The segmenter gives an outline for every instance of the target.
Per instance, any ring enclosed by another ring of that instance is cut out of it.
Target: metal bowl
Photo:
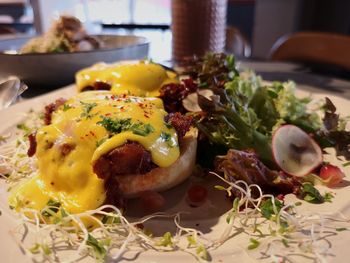
[[[25,37],[7,38],[0,40],[0,77],[6,77],[10,75],[15,75],[23,81],[30,87],[48,87],[53,88],[66,85],[74,82],[75,73],[81,69],[90,66],[95,63],[100,62],[112,63],[121,60],[129,60],[142,59],[148,57],[149,43],[146,38],[134,36],[102,35],[97,35],[104,43],[104,48],[91,51],[81,52],[46,53],[38,54],[17,54],[10,51],[16,51],[30,39],[30,37]]]

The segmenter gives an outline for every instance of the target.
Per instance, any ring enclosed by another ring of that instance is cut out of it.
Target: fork
[[[5,81],[1,83],[0,84],[0,110],[8,107],[18,101],[18,100],[23,92],[28,89],[27,85],[20,81],[20,79],[16,77],[10,77]]]

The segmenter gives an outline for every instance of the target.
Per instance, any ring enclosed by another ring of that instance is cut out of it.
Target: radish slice
[[[212,90],[206,89],[202,89],[204,90],[199,90],[197,93],[195,92],[188,95],[182,102],[183,105],[186,110],[190,112],[197,112],[202,111],[202,110],[198,104],[198,94],[199,94],[205,97],[210,100],[212,95],[214,94]]]
[[[272,138],[272,149],[274,160],[281,170],[291,175],[300,177],[308,174],[320,165],[323,160],[323,156],[321,148],[319,146],[308,134],[298,127],[293,125],[284,125],[275,131]]]

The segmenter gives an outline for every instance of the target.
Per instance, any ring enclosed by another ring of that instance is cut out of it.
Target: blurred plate
[[[103,35],[98,35],[97,37],[103,41],[105,45],[104,49],[99,49],[91,51],[79,52],[74,52],[31,54],[16,54],[15,51],[20,49],[31,37],[25,37],[7,38],[0,40],[0,77],[6,77],[10,75],[14,75],[18,77],[29,86],[51,87],[53,88],[69,84],[74,82],[74,77],[76,72],[81,69],[90,66],[95,63],[100,62],[110,63],[121,60],[127,60],[142,59],[148,56],[149,47],[149,43],[147,39],[143,37],[131,36]]]

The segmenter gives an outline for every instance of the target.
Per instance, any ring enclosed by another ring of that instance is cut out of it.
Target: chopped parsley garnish
[[[97,106],[97,103],[88,103],[81,101],[79,102],[81,103],[83,107],[83,111],[81,115],[81,118],[90,118],[92,117],[91,112],[93,108]]]
[[[131,118],[121,119],[113,119],[109,117],[101,116],[102,117],[101,121],[97,122],[97,124],[102,126],[108,131],[112,133],[120,133],[126,131],[131,131],[135,134],[142,136],[146,136],[154,131],[154,127],[150,124],[146,124],[138,121],[139,122],[132,123]]]
[[[163,131],[160,135],[161,138],[166,142],[167,142],[167,145],[172,148],[173,147],[177,146],[177,145],[176,141],[172,140],[172,138],[171,134],[164,132]]]
[[[164,141],[168,142],[171,138],[171,134],[164,132],[162,132],[160,136]]]
[[[68,104],[64,104],[63,107],[63,111],[66,111],[72,108],[72,106]]]
[[[165,121],[165,125],[168,129],[172,129],[173,127],[170,123],[166,122]]]
[[[97,123],[97,124],[102,126],[108,131],[112,133],[120,133],[123,131],[129,130],[131,126],[131,120],[130,118],[124,119],[113,119],[109,117],[101,116],[102,118],[102,120],[98,122]]]
[[[141,122],[136,123],[132,124],[130,130],[135,134],[143,136],[146,136],[151,133],[154,132],[154,129],[152,125],[150,124],[145,124]]]
[[[105,142],[105,141],[109,138],[105,137],[101,139],[96,142],[96,148],[97,148]]]

